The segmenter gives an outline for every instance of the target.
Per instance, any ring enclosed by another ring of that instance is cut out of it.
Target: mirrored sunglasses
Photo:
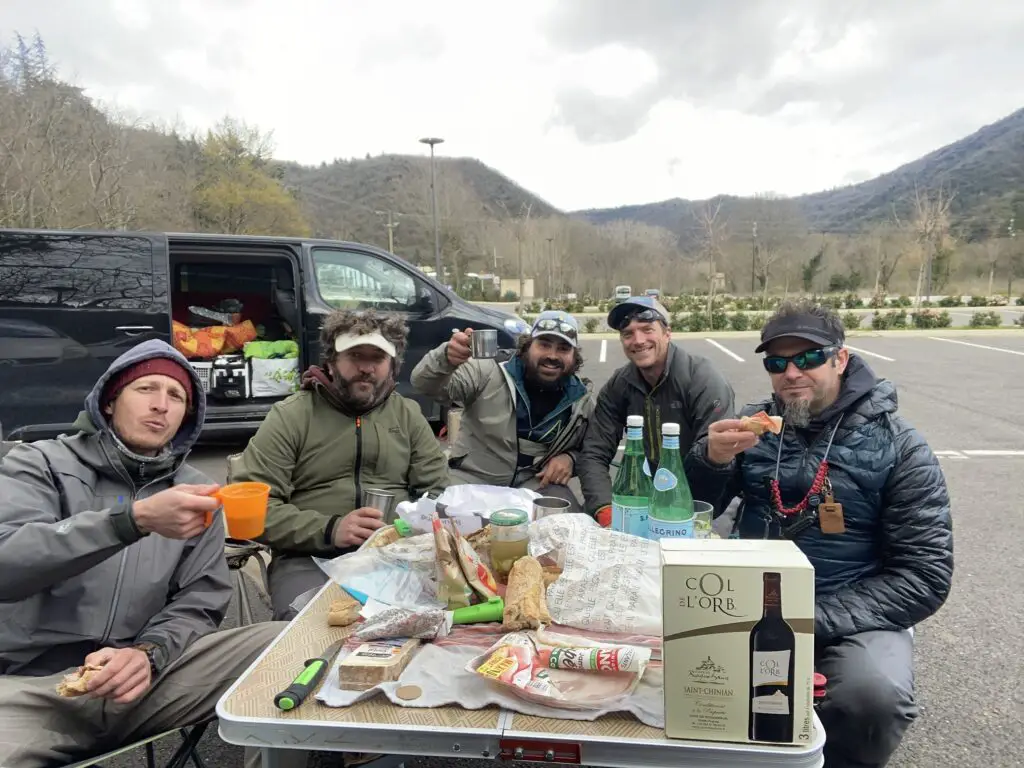
[[[791,361],[801,371],[811,370],[821,366],[836,354],[838,348],[834,346],[810,349],[791,356],[770,355],[763,358],[764,369],[771,374],[783,374]]]

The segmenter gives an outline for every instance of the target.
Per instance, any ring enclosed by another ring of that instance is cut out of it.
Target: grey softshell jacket
[[[184,462],[200,432],[206,406],[199,378],[193,374],[195,407],[173,440],[171,455],[134,481],[108,431],[99,403],[104,384],[116,373],[140,361],[156,357],[170,357],[192,371],[185,358],[160,340],[140,343],[116,360],[88,396],[76,436],[16,445],[0,465],[0,674],[47,675],[81,664],[87,654],[104,646],[121,647],[140,642],[155,642],[158,668],[178,658],[191,643],[220,626],[232,595],[224,552],[225,531],[220,513],[202,535],[184,542],[139,532],[129,514],[131,502],[178,484],[211,482]]]

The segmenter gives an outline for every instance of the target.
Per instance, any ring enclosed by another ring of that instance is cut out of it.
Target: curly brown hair
[[[520,358],[525,363],[527,353],[532,343],[533,339],[529,331],[520,335],[517,340],[516,356]],[[574,375],[578,373],[584,362],[580,347],[574,347],[573,365],[566,372],[567,375]]]
[[[322,364],[325,369],[334,362],[337,354],[334,348],[335,341],[338,336],[346,333],[365,334],[378,332],[395,346],[394,371],[398,373],[406,348],[409,328],[402,317],[395,313],[379,312],[375,310],[338,310],[332,311],[324,320],[320,332],[320,343]]]

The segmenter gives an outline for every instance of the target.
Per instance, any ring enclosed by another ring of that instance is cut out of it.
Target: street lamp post
[[[441,284],[445,284],[442,271],[437,210],[434,153],[434,146],[443,142],[443,138],[431,137],[420,138],[419,142],[430,146],[431,199],[432,216],[434,232],[434,247],[436,278]]]

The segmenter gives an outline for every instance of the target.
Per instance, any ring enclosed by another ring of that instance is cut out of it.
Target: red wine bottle
[[[781,573],[765,572],[763,576],[763,615],[750,632],[750,702],[748,736],[751,741],[783,743],[792,743],[794,731],[793,683],[794,675],[795,634],[783,617],[782,602]]]

